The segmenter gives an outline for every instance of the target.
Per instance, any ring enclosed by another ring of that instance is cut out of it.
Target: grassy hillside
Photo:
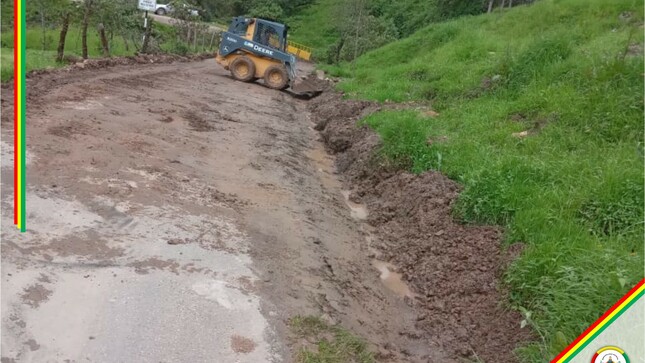
[[[315,56],[318,62],[333,62],[326,55],[332,51],[333,46],[337,46],[340,42],[342,29],[352,29],[351,33],[354,34],[353,26],[360,24],[359,39],[359,49],[374,49],[392,40],[407,37],[415,31],[431,23],[438,22],[468,14],[479,14],[485,11],[486,0],[400,0],[396,1],[386,0],[354,0],[350,1],[334,0],[300,0],[306,4],[296,7],[285,20],[291,27],[290,33],[294,41],[313,47]],[[352,47],[346,43],[352,43],[356,38],[350,37],[349,41],[345,43],[345,47]],[[531,0],[515,0],[516,5],[522,2]]]
[[[353,97],[382,101],[416,101],[430,104],[439,115],[411,110],[382,111],[364,120],[382,135],[384,155],[417,173],[434,168],[465,185],[454,214],[468,223],[490,223],[506,226],[506,243],[524,243],[523,255],[504,274],[512,297],[509,304],[526,313],[528,321],[544,339],[519,351],[526,361],[542,361],[553,357],[643,277],[643,2],[634,0],[541,0],[530,6],[524,6],[500,13],[468,17],[427,27],[411,36],[361,56],[354,66],[329,67],[328,71],[346,78],[339,87]]]
[[[287,20],[286,21],[290,28],[289,36],[290,40],[301,43],[314,49],[314,56],[319,58],[323,56],[330,45],[337,41],[338,36],[333,19],[337,11],[336,9],[343,0],[318,0]]]

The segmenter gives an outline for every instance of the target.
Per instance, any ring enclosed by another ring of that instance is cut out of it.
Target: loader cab
[[[251,40],[255,42],[284,52],[287,44],[287,27],[283,24],[257,18],[235,17],[229,27],[228,32],[241,36],[248,40]]]

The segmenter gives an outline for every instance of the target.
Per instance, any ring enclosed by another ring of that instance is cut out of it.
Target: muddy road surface
[[[410,291],[385,264],[372,261],[362,221],[368,212],[346,200],[332,167],[333,160],[325,153],[307,113],[306,102],[258,85],[236,82],[212,60],[187,63],[126,66],[35,76],[28,81],[28,154],[27,233],[18,233],[12,225],[12,107],[12,89],[2,89],[2,362],[292,362],[298,341],[289,332],[288,320],[297,315],[316,315],[331,323],[338,323],[370,342],[379,362],[446,360],[438,347],[414,330],[416,316],[409,304]]]

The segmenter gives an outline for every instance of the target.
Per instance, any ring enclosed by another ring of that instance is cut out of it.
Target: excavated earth
[[[439,174],[412,175],[387,168],[374,156],[380,141],[370,130],[355,127],[356,119],[379,108],[369,102],[344,101],[331,91],[310,102],[254,84],[236,82],[211,59],[201,61],[169,63],[134,61],[35,74],[28,79],[27,124],[27,232],[19,233],[13,226],[13,90],[9,84],[2,87],[2,246],[2,362],[291,362],[304,342],[289,332],[288,320],[297,315],[317,315],[330,324],[339,324],[369,342],[378,362],[412,362],[480,360],[513,360],[512,349],[529,334],[519,329],[521,317],[503,308],[504,297],[497,282],[507,256],[500,247],[498,228],[462,226],[450,217],[450,207],[460,188]]]
[[[461,186],[439,173],[430,171],[417,176],[401,170],[379,155],[380,137],[367,126],[359,126],[358,121],[384,107],[367,101],[343,100],[340,94],[328,92],[310,104],[315,129],[320,131],[328,151],[336,156],[337,170],[342,174],[344,185],[351,190],[348,197],[353,203],[366,205],[369,215],[366,221],[371,251],[379,260],[390,263],[409,285],[414,295],[410,302],[418,312],[415,327],[423,332],[424,337],[439,343],[448,356],[487,361],[514,361],[513,348],[533,338],[526,329],[520,329],[521,315],[504,307],[505,296],[499,281],[506,264],[515,258],[522,246],[516,245],[503,249],[500,244],[501,229],[490,226],[467,226],[454,219],[451,211]]]

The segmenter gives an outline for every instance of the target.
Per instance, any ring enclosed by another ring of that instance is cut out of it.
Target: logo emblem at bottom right
[[[606,346],[601,348],[596,352],[591,360],[591,363],[628,363],[630,362],[626,353],[621,349],[615,346]]]

